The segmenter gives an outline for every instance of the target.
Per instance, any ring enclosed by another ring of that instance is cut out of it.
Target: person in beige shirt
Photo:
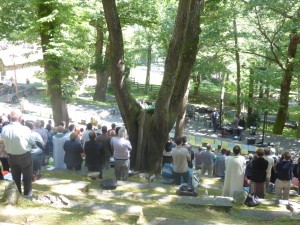
[[[183,145],[183,141],[182,137],[179,137],[175,138],[176,147],[172,149],[172,153],[173,163],[174,166],[173,171],[174,183],[178,185],[180,185],[181,181],[181,177],[183,178],[184,182],[185,183],[189,183],[189,176],[188,159],[189,161],[191,160],[191,156],[189,152],[186,148],[181,145]]]

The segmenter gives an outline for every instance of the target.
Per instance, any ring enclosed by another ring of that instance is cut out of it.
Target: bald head
[[[20,122],[21,120],[21,118],[22,114],[20,110],[12,110],[9,116],[11,121],[14,122]]]

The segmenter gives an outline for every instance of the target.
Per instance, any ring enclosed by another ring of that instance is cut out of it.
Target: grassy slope
[[[260,223],[273,224],[300,224],[300,220],[296,219],[286,218],[276,219],[259,217],[255,218],[243,216],[239,212],[241,209],[254,210],[245,206],[234,205],[233,209],[229,209],[210,207],[199,207],[187,205],[179,205],[174,202],[168,203],[160,203],[154,200],[144,201],[137,198],[106,198],[87,193],[83,193],[76,196],[65,196],[71,200],[78,201],[102,203],[107,202],[115,204],[121,204],[138,205],[143,206],[144,219],[143,224],[151,221],[156,217],[164,217],[174,219],[231,224],[256,224]],[[2,202],[0,205],[0,221],[15,223],[19,224],[31,219],[33,224],[48,225],[56,224],[73,225],[78,225],[85,224],[89,225],[98,224],[136,224],[137,218],[131,216],[102,213],[91,213],[88,209],[83,207],[65,208],[53,207],[27,201],[22,201],[18,207],[5,206]],[[42,177],[54,177],[64,179],[87,181],[91,181],[91,191],[100,189],[98,181],[91,180],[86,176],[84,172],[56,171],[45,171]],[[166,190],[162,189],[155,189],[148,188],[144,189],[119,187],[116,191],[121,192],[130,192],[137,193],[141,192],[155,194],[174,195],[177,188],[175,185]],[[40,197],[49,194],[57,195],[52,190],[51,186],[38,185],[34,183],[34,193],[35,197]],[[273,210],[279,210],[278,206],[268,206],[262,205],[254,208],[257,210],[264,210],[268,211]],[[221,195],[221,189],[208,189],[209,195]],[[131,181],[145,183],[149,181],[136,177],[131,177]],[[113,176],[113,170],[105,173],[105,177],[109,177]],[[205,188],[199,188],[198,192],[200,196],[204,193]],[[220,185],[216,179],[209,179],[210,183],[213,180],[215,186]],[[274,198],[274,195],[268,195],[267,198]],[[208,180],[202,180],[203,184]],[[299,198],[293,200],[299,201]],[[160,181],[156,181],[158,185]]]

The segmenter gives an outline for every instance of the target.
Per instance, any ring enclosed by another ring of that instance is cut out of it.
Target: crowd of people
[[[236,191],[247,191],[250,193],[254,193],[260,198],[265,198],[265,192],[275,193],[276,200],[283,199],[288,199],[292,179],[298,179],[300,174],[300,159],[294,164],[291,158],[291,153],[287,151],[283,153],[280,157],[275,154],[274,144],[272,142],[267,148],[260,148],[256,150],[255,155],[251,154],[247,156],[241,155],[241,148],[237,145],[233,147],[232,152],[224,147],[217,153],[213,150],[211,145],[207,144],[205,147],[201,147],[197,153],[193,154],[190,145],[183,141],[186,137],[176,137],[174,141],[168,137],[163,154],[163,161],[162,172],[163,182],[173,183],[178,185],[184,183],[188,183],[192,185],[192,169],[200,171],[201,176],[207,175],[219,177],[224,183],[222,193],[223,196],[233,197]],[[193,158],[195,166],[192,164]]]
[[[63,121],[56,127],[51,126],[53,121],[49,120],[46,126],[43,120],[30,121],[32,120],[23,121],[21,110],[13,110],[7,115],[3,114],[0,118],[0,169],[0,179],[3,179],[3,174],[10,172],[19,192],[28,198],[32,198],[32,182],[40,178],[42,165],[53,162],[53,166],[57,169],[65,169],[78,171],[82,169],[83,161],[88,171],[99,172],[98,180],[103,179],[103,168],[108,170],[111,168],[110,164],[114,164],[115,174],[117,180],[127,180],[129,168],[131,145],[127,137],[127,130],[123,127],[118,127],[113,122],[110,129],[100,124],[94,130],[92,123],[87,123],[86,129],[80,128],[71,123],[67,128]],[[114,161],[110,161],[113,156]],[[23,192],[22,189],[22,181],[23,183]]]
[[[53,128],[51,119],[46,126],[43,120],[29,121],[22,120],[22,113],[18,110],[12,110],[9,115],[1,115],[0,120],[0,150],[1,170],[10,171],[20,193],[29,198],[32,196],[32,182],[40,177],[42,165],[47,163],[47,159],[53,155],[54,168],[73,170],[77,171],[82,169],[83,161],[88,171],[99,172],[99,179],[103,179],[103,169],[110,169],[111,157],[113,160],[116,180],[128,180],[130,164],[130,152],[132,148],[125,128],[112,123],[110,129],[100,124],[94,130],[92,122],[86,125],[86,129],[78,129],[73,123],[66,127],[64,122]],[[168,138],[165,144],[162,156],[162,176],[164,182],[173,183],[177,185],[184,183],[193,184],[193,170],[199,170],[202,176],[206,175],[220,177],[224,183],[222,195],[233,197],[235,191],[243,191],[245,187],[249,187],[249,192],[257,194],[259,198],[264,198],[266,192],[270,192],[274,186],[276,199],[288,199],[291,181],[292,177],[299,177],[300,171],[300,157],[294,165],[289,152],[284,152],[280,157],[276,155],[273,144],[265,148],[259,148],[254,155],[250,154],[246,157],[241,155],[241,150],[239,146],[234,146],[232,151],[223,148],[216,152],[210,144],[200,148],[195,154],[185,135],[174,139]]]

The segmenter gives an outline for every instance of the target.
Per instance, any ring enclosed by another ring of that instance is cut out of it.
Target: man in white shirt
[[[271,153],[270,148],[265,148],[264,150],[265,156],[264,154],[264,159],[268,161],[268,167],[266,173],[267,171],[266,178],[266,189],[268,192],[269,188],[270,181],[271,175],[271,171],[274,166],[274,160],[272,156],[271,157]]]
[[[15,182],[19,192],[22,193],[21,184],[21,175],[23,175],[24,196],[31,198],[32,196],[32,175],[33,169],[32,165],[31,148],[35,144],[31,137],[31,132],[29,128],[20,124],[22,113],[18,110],[12,110],[10,115],[10,119],[11,123],[3,128],[1,135],[4,142],[5,148],[8,154],[8,158],[11,169],[12,176],[14,181]]]

